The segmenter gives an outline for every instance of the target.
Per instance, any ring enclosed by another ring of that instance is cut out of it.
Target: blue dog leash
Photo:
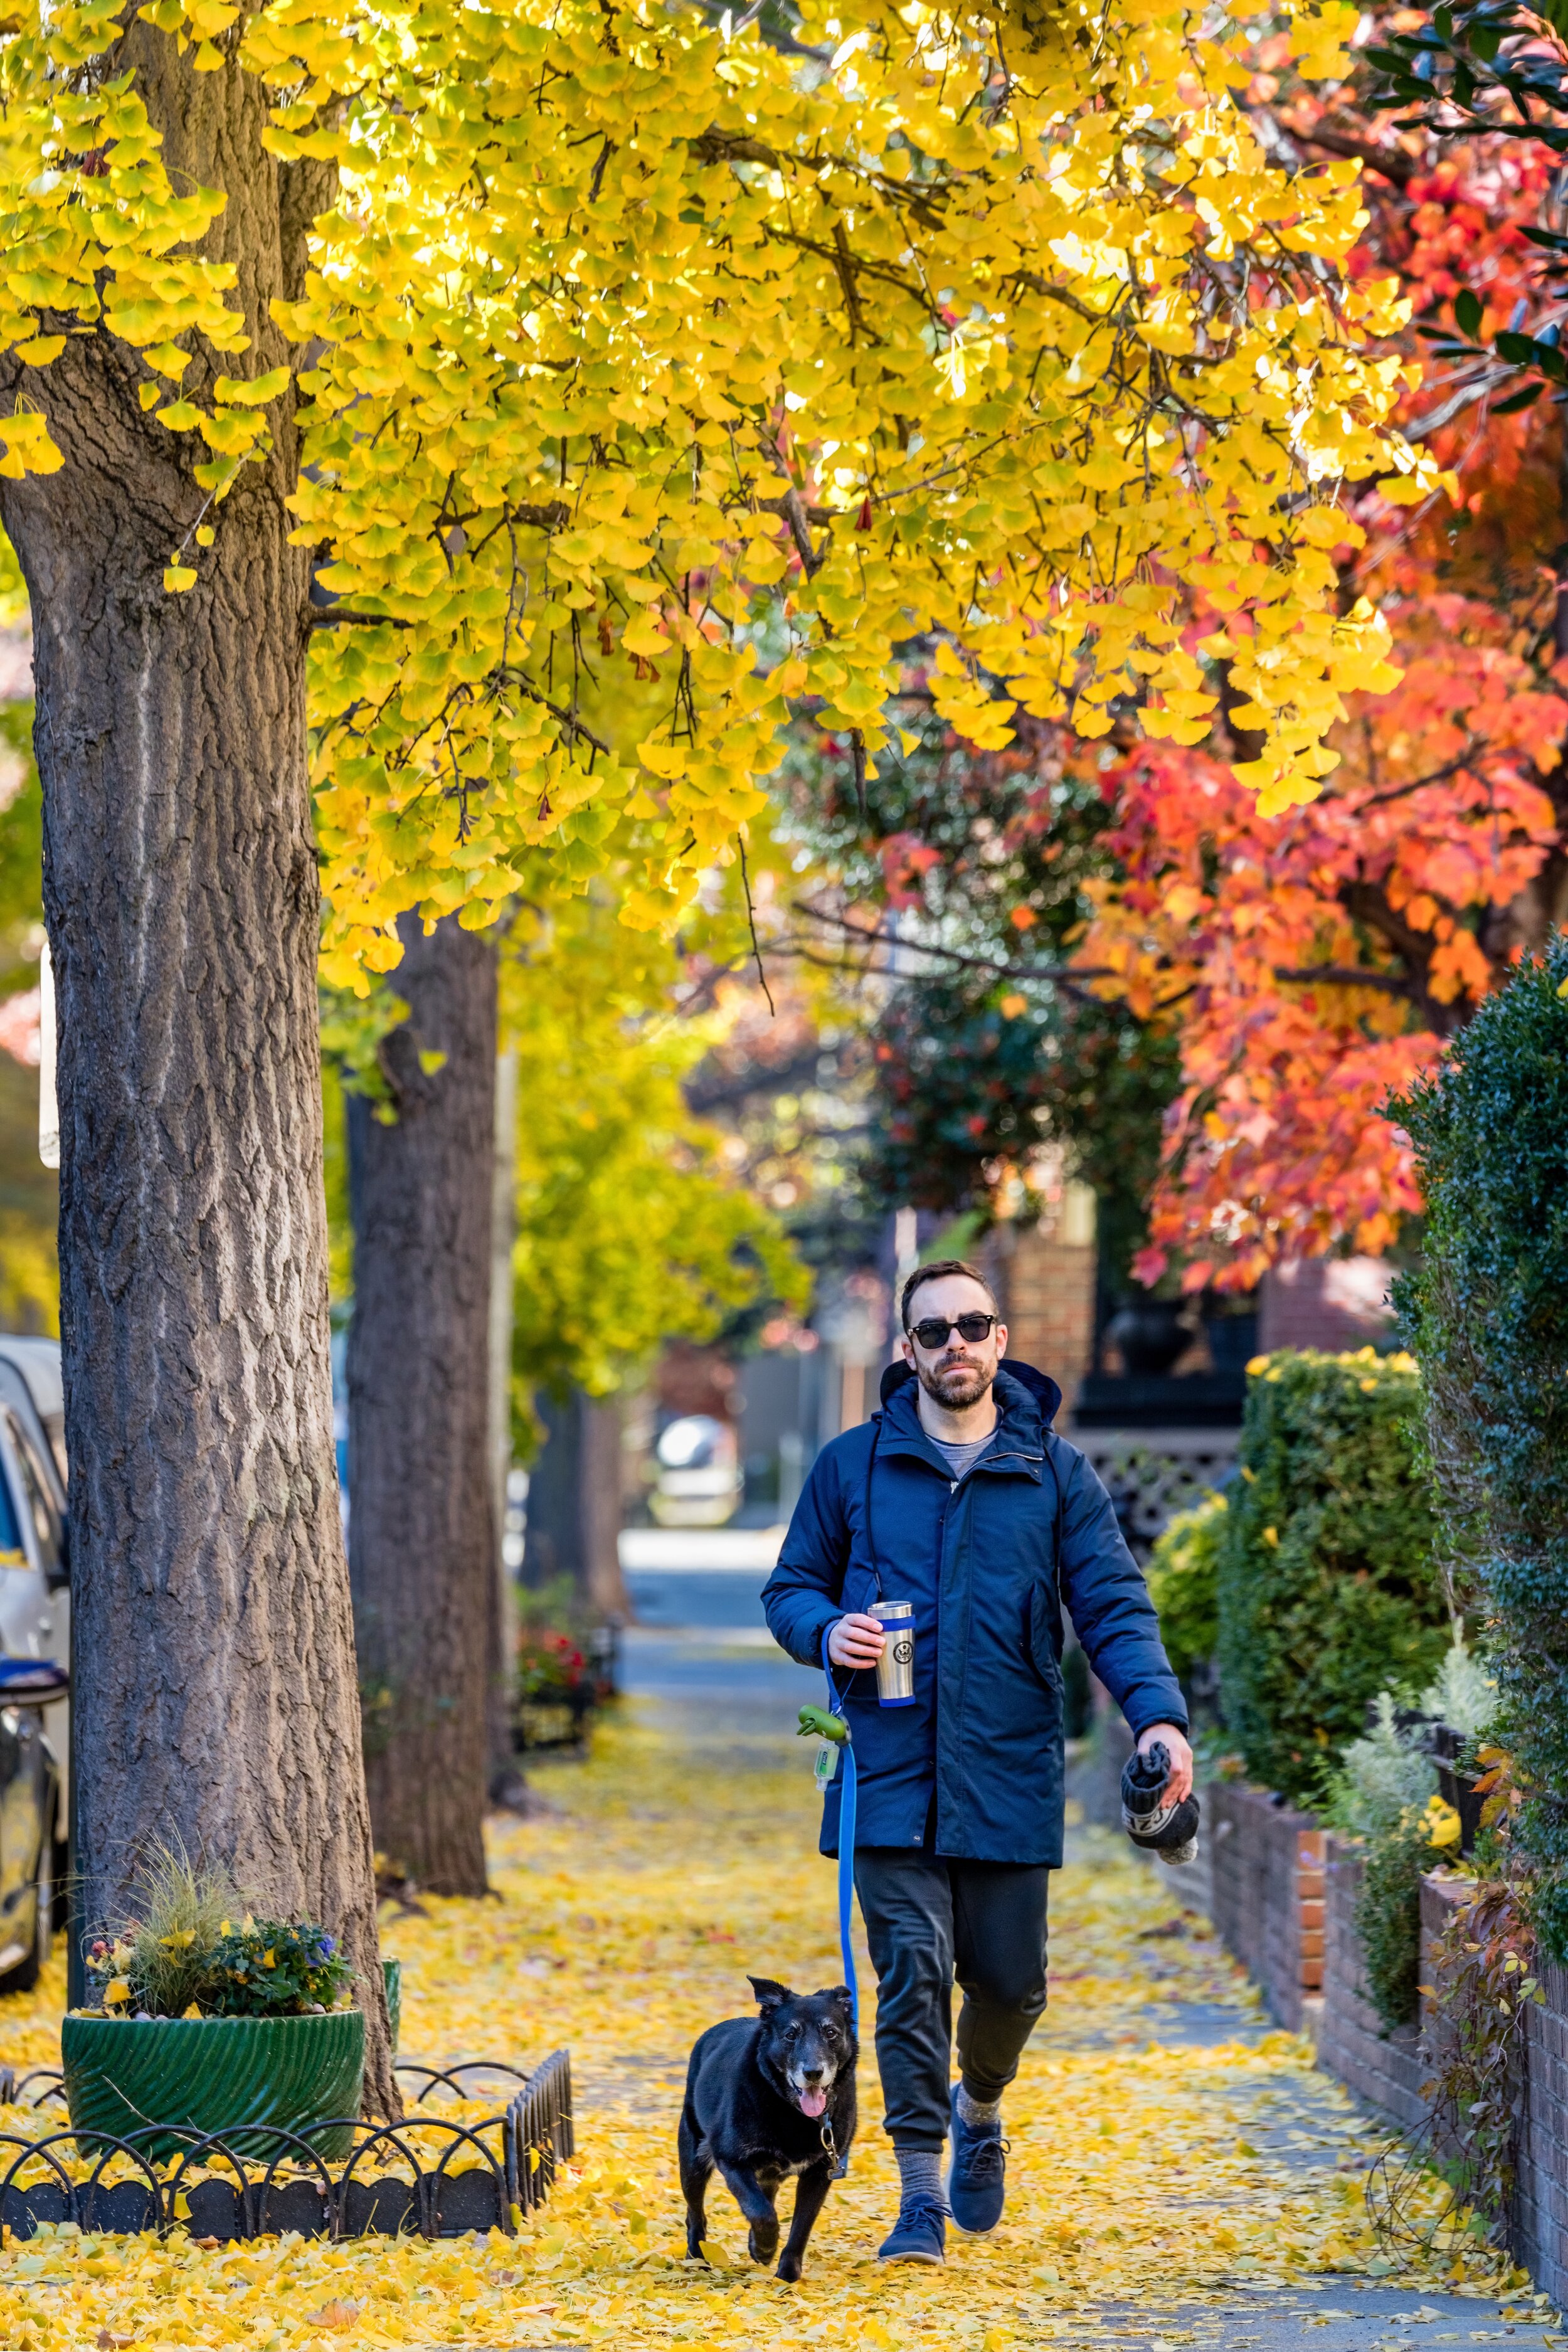
[[[850,1993],[854,2028],[858,2040],[859,2031],[858,1982],[852,1940],[852,1914],[858,1803],[858,1769],[851,1734],[844,1738],[839,1749],[843,1779],[838,1843],[838,1907],[843,1977]],[[830,1711],[848,1722],[847,1710],[835,1686],[831,1667],[827,1664],[826,1636],[825,1633],[823,1654]]]

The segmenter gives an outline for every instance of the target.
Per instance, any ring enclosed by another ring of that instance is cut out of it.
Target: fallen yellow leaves
[[[429,1902],[427,1917],[389,1921],[385,1946],[404,1961],[404,2048],[436,2060],[511,2056],[528,2063],[569,2042],[577,2086],[580,2160],[520,2236],[327,2244],[293,2236],[247,2246],[44,2234],[0,2253],[0,2344],[9,2352],[242,2346],[249,2352],[566,2344],[697,2352],[775,2351],[910,2352],[921,2340],[988,2351],[1080,2337],[1086,2308],[1114,2299],[1153,2312],[1331,2272],[1383,2272],[1363,2211],[1363,2168],[1375,2145],[1300,2039],[1265,2030],[1254,1996],[1216,1948],[1179,1918],[1172,1887],[1105,1837],[1053,1885],[1052,2005],[1007,2102],[1009,2211],[989,2239],[954,2239],[945,2272],[878,2268],[873,2253],[896,2203],[896,2172],[879,2128],[866,1963],[861,2138],[815,2233],[805,2280],[787,2288],[747,2261],[738,2214],[721,2192],[710,2203],[717,2261],[708,2272],[683,2263],[673,2135],[688,2046],[705,2024],[749,2008],[748,1968],[808,1989],[838,1979],[831,1869],[817,1857],[810,1772],[704,1769],[635,1723],[601,1734],[592,1764],[538,1769],[534,1785],[560,1811],[543,1821],[495,1826],[490,1852],[498,1902]],[[0,2002],[0,2058],[16,2065],[54,2056],[62,1988],[57,1962],[37,1993]],[[0,2129],[37,2134],[40,2117],[0,2110]]]
[[[319,2311],[307,2315],[307,2325],[321,2326],[335,2332],[345,2332],[354,2327],[360,2318],[363,2305],[343,2302],[334,2298],[329,2302]]]

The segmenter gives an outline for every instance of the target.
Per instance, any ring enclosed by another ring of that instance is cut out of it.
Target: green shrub
[[[1399,2027],[1414,2019],[1417,2007],[1420,1950],[1420,1875],[1437,1861],[1424,1812],[1438,1784],[1435,1763],[1398,1723],[1394,1696],[1384,1691],[1370,1732],[1349,1745],[1331,1787],[1323,1815],[1333,1827],[1363,1843],[1363,1874],[1353,1916],[1368,1993],[1384,2026]]]
[[[1212,1492],[1194,1507],[1173,1516],[1155,1543],[1147,1570],[1148,1587],[1159,1616],[1163,1641],[1173,1669],[1184,1685],[1190,1681],[1194,1668],[1212,1662],[1218,1643],[1218,1559],[1227,1504],[1225,1495]]]
[[[1568,1959],[1568,939],[1556,935],[1542,960],[1525,963],[1457,1036],[1435,1075],[1393,1108],[1412,1138],[1428,1213],[1422,1263],[1399,1286],[1398,1306],[1425,1373],[1429,1453],[1440,1498],[1449,1572],[1478,1591],[1488,1619],[1488,1659],[1498,1677],[1500,1707],[1494,1738],[1510,1751],[1527,1794],[1516,1837],[1541,1871],[1534,1903],[1536,1925],[1552,1957]]]
[[[1419,1381],[1410,1358],[1379,1358],[1371,1349],[1342,1356],[1281,1350],[1250,1367],[1239,1467],[1221,1528],[1217,1577],[1221,1702],[1226,1725],[1251,1777],[1304,1805],[1320,1800],[1328,1772],[1365,1726],[1367,1707],[1381,1689],[1421,1688],[1437,1668],[1447,1643],[1448,1610],[1434,1559],[1434,1525],[1410,1423],[1419,1407]]]
[[[1391,2029],[1413,2022],[1418,2014],[1421,1968],[1420,1877],[1445,1858],[1431,1843],[1430,1824],[1423,1815],[1411,1810],[1366,1844],[1353,1920],[1362,1952],[1365,1989],[1383,2023]]]
[[[1323,1816],[1333,1828],[1360,1841],[1363,1850],[1363,1877],[1354,1916],[1368,1992],[1384,2025],[1393,2028],[1413,2021],[1417,2012],[1420,1967],[1420,1882],[1423,1874],[1451,1856],[1459,1826],[1456,1814],[1434,1822],[1430,1809],[1438,1794],[1438,1771],[1426,1743],[1434,1722],[1473,1738],[1487,1729],[1496,1705],[1496,1685],[1456,1623],[1450,1645],[1433,1680],[1416,1702],[1418,1716],[1402,1720],[1394,1693],[1381,1692],[1371,1728],[1349,1746],[1331,1782]]]

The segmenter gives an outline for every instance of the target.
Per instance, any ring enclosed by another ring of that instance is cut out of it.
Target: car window
[[[63,1414],[41,1415],[52,1454],[56,1463],[62,1489],[68,1487],[68,1463],[66,1444]]]
[[[0,1568],[26,1567],[28,1563],[15,1510],[9,1479],[0,1473]],[[15,1427],[7,1413],[5,1418],[8,1425]]]
[[[25,1505],[34,1525],[42,1567],[51,1572],[58,1564],[58,1530],[55,1514],[27,1439],[16,1416],[7,1411],[4,1416],[16,1462],[20,1470]]]

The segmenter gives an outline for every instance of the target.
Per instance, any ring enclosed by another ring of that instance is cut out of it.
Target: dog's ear
[[[849,1988],[844,1984],[832,1989],[829,1996],[852,2021],[854,2011],[854,1999]]]
[[[752,1976],[748,1976],[760,2009],[764,2016],[791,1996],[787,1988],[774,1980]]]

